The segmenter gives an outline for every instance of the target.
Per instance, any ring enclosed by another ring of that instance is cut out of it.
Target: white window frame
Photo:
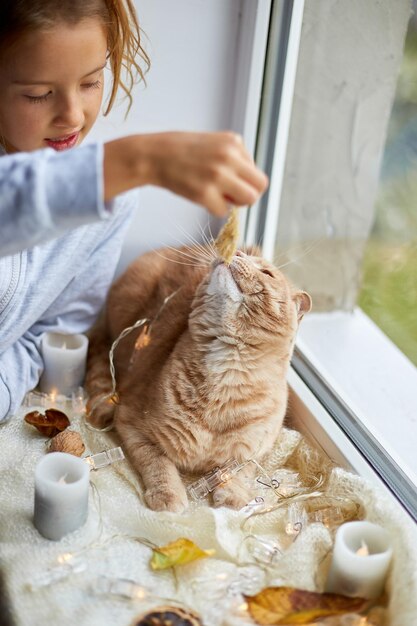
[[[270,183],[268,191],[268,205],[263,235],[262,251],[265,258],[273,259],[277,229],[281,196],[284,179],[285,159],[288,143],[295,82],[304,8],[304,0],[294,0],[293,6],[286,6],[292,3],[275,2],[272,8],[270,41],[273,49],[269,57],[274,60],[265,66],[264,94],[268,95],[264,102],[263,117],[276,114],[270,110],[270,106],[279,106],[278,125],[276,131],[275,144],[270,171]],[[258,243],[257,234],[260,217],[260,201],[252,207],[246,226],[245,242],[250,246]],[[257,160],[261,168],[265,169],[267,157],[267,146],[268,139],[260,124],[257,146]],[[280,41],[283,37],[283,32],[285,19],[289,19],[288,36],[288,41],[283,52]],[[274,97],[272,92],[276,89],[274,84],[278,79],[278,74],[283,72],[281,93]],[[282,13],[290,13],[289,18]],[[285,68],[280,68],[281,64],[285,64]]]

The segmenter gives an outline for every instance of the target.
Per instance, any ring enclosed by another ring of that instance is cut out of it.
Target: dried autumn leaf
[[[150,565],[153,570],[160,570],[188,563],[198,559],[205,558],[214,554],[216,550],[203,550],[200,548],[190,540],[185,538],[180,538],[175,541],[170,543],[165,546],[154,548],[152,558],[151,556]]]
[[[45,415],[37,411],[33,411],[25,415],[24,420],[29,424],[33,426],[43,435],[48,437],[52,437],[66,429],[71,424],[66,414],[56,409],[49,409],[45,411]]]
[[[65,413],[56,409],[46,409],[45,414],[46,418],[55,424],[57,428],[61,431],[68,427],[69,423],[69,419]]]
[[[269,587],[254,596],[245,596],[250,613],[256,623],[265,626],[299,624],[310,624],[319,618],[328,616],[361,611],[366,607],[368,601],[361,598],[354,598],[328,593],[318,593],[287,587]]]

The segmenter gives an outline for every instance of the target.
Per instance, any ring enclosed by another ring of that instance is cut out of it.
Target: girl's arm
[[[82,239],[74,233],[72,242],[68,240],[71,236],[60,239],[45,246],[41,261],[36,267],[32,268],[32,280],[36,286],[41,284],[42,277],[48,275],[49,284],[40,289],[38,299],[35,298],[36,289],[29,293],[23,308],[16,307],[13,325],[8,325],[6,320],[3,341],[5,348],[0,355],[0,422],[15,412],[19,408],[26,392],[36,387],[43,369],[43,363],[41,353],[41,339],[44,332],[60,332],[68,334],[83,333],[92,326],[101,308],[114,275],[125,235],[130,223],[137,200],[137,194],[131,194],[119,202],[122,208],[108,221],[84,230]],[[62,268],[71,263],[68,256],[78,254],[77,271],[64,274]],[[30,328],[21,337],[18,329],[22,326],[22,316]],[[40,306],[45,307],[40,317],[38,312]],[[79,248],[80,240],[83,245]]]
[[[72,228],[110,216],[110,205],[106,206],[103,200],[103,182],[102,178],[103,162],[103,145],[93,144],[65,152],[58,153],[51,149],[45,149],[27,153],[20,153],[2,156],[0,160],[0,256],[6,256],[43,243],[59,236]]]
[[[240,206],[254,203],[267,186],[267,177],[256,167],[252,158],[247,151],[240,136],[231,132],[205,133],[183,132],[167,132],[154,134],[135,135],[115,140],[105,145],[104,162],[104,198],[109,199],[115,195],[130,188],[149,184],[163,187],[205,207],[212,213],[221,217],[226,214],[230,204]]]
[[[8,155],[0,157],[0,256],[5,256],[46,242],[75,227],[108,217],[112,207],[104,203],[124,191],[150,184],[162,187],[204,206],[215,215],[225,215],[230,204],[241,205],[253,203],[266,188],[267,178],[254,164],[239,136],[233,133],[197,133],[172,132],[130,136],[115,140],[104,145],[96,144],[82,146],[59,154],[50,149]]]
[[[0,422],[16,411],[22,403],[25,393],[36,386],[43,368],[42,359],[39,348],[40,342],[40,337],[35,337],[29,331],[9,348],[0,358]]]

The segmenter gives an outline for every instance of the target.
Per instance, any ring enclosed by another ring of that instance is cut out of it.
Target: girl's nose
[[[80,130],[84,122],[84,113],[81,100],[75,96],[71,97],[62,98],[58,104],[55,115],[54,124],[57,127],[73,130]]]

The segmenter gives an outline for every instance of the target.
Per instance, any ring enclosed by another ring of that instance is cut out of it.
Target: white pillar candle
[[[44,371],[40,380],[40,390],[46,393],[57,392],[65,395],[69,395],[83,384],[85,373],[88,344],[88,340],[86,336],[81,334],[71,335],[66,335],[58,333],[44,333],[42,340],[41,347],[44,365]]]
[[[392,555],[392,550],[389,533],[378,525],[364,521],[353,521],[341,525],[337,531],[331,565],[326,585],[326,591],[353,597],[361,597],[369,599],[378,598],[383,591],[385,580]]]
[[[73,531],[83,525],[86,520],[88,512],[88,500],[90,467],[84,460],[69,454],[60,452],[54,452],[46,455],[38,463],[35,470],[35,491],[34,524],[40,534],[49,539],[58,540],[68,533]]]

